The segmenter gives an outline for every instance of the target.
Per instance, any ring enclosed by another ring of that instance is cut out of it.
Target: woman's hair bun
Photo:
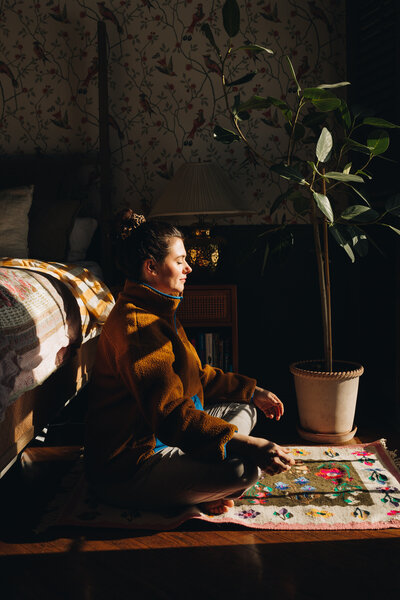
[[[130,236],[133,231],[146,221],[144,216],[136,213],[131,209],[124,209],[117,214],[116,223],[116,235],[118,239],[124,240]]]

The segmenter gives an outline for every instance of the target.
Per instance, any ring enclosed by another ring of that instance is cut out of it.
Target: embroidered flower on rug
[[[331,466],[325,467],[322,465],[319,470],[320,471],[315,472],[315,476],[321,477],[326,480],[329,480],[336,484],[340,481],[344,480],[351,481],[351,479],[348,475],[347,471],[346,466],[340,468],[335,466]]]
[[[311,454],[310,452],[300,448],[293,448],[292,447],[291,452],[294,456],[307,456]]]
[[[305,515],[315,518],[323,517],[321,518],[327,519],[331,517],[333,517],[333,513],[323,510],[318,510],[315,508],[311,509]]]
[[[256,511],[253,509],[244,509],[237,513],[237,517],[238,516],[244,519],[253,519],[260,515],[260,512]]]
[[[389,502],[396,507],[400,505],[400,498],[394,497],[392,493],[400,491],[395,487],[385,486],[387,487],[380,487],[376,488],[376,489],[384,494],[384,498],[381,498],[381,502],[385,503],[385,504]]]
[[[277,482],[276,481],[275,486],[276,488],[281,491],[285,491],[289,489],[289,484],[287,484],[281,481]]]
[[[303,485],[302,487],[301,485],[301,490],[305,492],[311,492],[316,491],[316,488],[314,486],[310,485]]]
[[[399,515],[400,517],[400,510],[392,510],[387,513],[388,516],[394,516]]]
[[[331,458],[338,457],[339,455],[339,453],[330,448],[328,450],[324,451],[324,454]]]
[[[372,481],[376,481],[384,483],[388,480],[388,478],[385,474],[381,473],[382,469],[370,467],[363,469],[371,472],[371,475],[367,478]]]
[[[300,485],[309,483],[309,479],[305,478],[307,477],[302,476],[294,480],[295,483]]]
[[[371,466],[376,462],[376,458],[368,458],[375,455],[374,454],[370,452],[364,451],[357,451],[352,453],[353,455],[361,457],[358,459],[363,463],[369,466]]]
[[[287,510],[286,508],[283,508],[278,511],[273,512],[274,516],[278,516],[280,519],[285,520],[292,518],[294,515]]]
[[[370,514],[370,512],[364,509],[357,508],[353,511],[352,515],[357,518],[363,520],[367,520]]]

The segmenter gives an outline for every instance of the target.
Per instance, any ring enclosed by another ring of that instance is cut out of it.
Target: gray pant
[[[167,447],[145,461],[133,478],[120,484],[113,484],[106,487],[96,485],[96,491],[105,502],[118,506],[155,510],[167,507],[193,505],[208,501],[224,498],[237,498],[257,481],[260,473],[256,465],[240,457],[234,457],[218,462],[209,462],[195,459],[174,447]],[[239,433],[248,435],[256,424],[256,410],[254,405],[239,403],[223,403],[206,408],[208,413],[236,425]]]

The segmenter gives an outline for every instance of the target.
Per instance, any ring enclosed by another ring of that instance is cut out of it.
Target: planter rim
[[[291,364],[289,368],[292,374],[300,377],[321,379],[340,380],[347,380],[360,377],[364,371],[363,366],[356,362],[342,361],[333,361],[349,367],[344,371],[319,371],[312,368],[313,365],[318,362],[324,362],[320,359],[318,360],[310,360],[298,361]]]

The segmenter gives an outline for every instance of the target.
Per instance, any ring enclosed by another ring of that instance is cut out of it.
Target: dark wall
[[[254,377],[264,386],[276,392],[286,402],[288,419],[295,419],[296,410],[293,383],[288,368],[292,361],[322,357],[323,349],[319,294],[311,226],[295,226],[287,231],[293,234],[293,244],[285,255],[272,257],[263,276],[260,276],[264,248],[259,244],[257,251],[245,259],[260,234],[267,230],[262,227],[231,226],[215,228],[213,233],[223,236],[226,241],[218,268],[213,275],[194,270],[189,283],[236,283],[238,287],[239,337],[239,371]],[[356,424],[385,423],[393,424],[399,404],[396,386],[397,332],[396,256],[398,252],[398,239],[395,234],[377,229],[370,232],[375,242],[385,254],[372,247],[367,257],[353,264],[335,242],[331,246],[331,269],[333,318],[334,356],[338,359],[362,362],[366,371],[361,378]]]

